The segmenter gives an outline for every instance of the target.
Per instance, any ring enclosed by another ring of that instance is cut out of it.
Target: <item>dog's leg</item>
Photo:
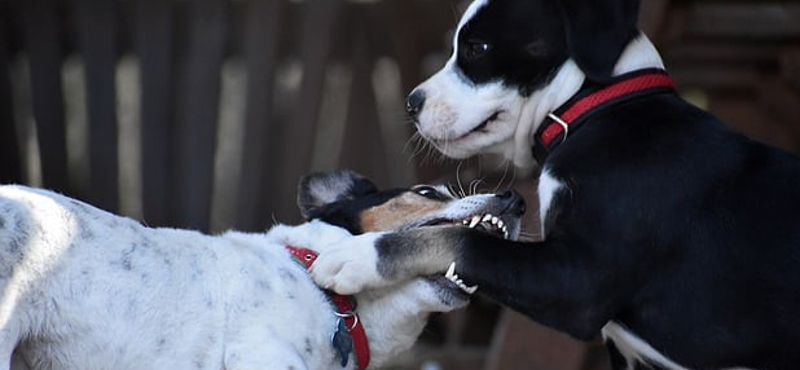
[[[534,318],[538,322],[555,327],[582,339],[589,339],[596,335],[618,307],[614,306],[618,296],[631,293],[612,288],[616,285],[631,286],[611,280],[615,276],[626,276],[625,272],[618,274],[598,274],[597,271],[605,271],[607,267],[593,265],[592,250],[577,239],[551,238],[541,242],[529,243],[505,240],[471,229],[455,227],[429,227],[391,234],[379,235],[365,234],[348,240],[322,253],[312,267],[312,275],[318,284],[344,294],[352,294],[365,288],[384,286],[416,276],[443,273],[452,262],[456,263],[455,272],[469,285],[477,284],[479,292]]]

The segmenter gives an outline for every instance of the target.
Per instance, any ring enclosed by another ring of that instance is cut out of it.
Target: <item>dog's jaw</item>
[[[426,325],[429,315],[434,312],[446,312],[460,308],[441,301],[440,296],[434,291],[434,287],[422,279],[413,279],[400,285],[384,289],[370,290],[357,295],[360,316],[369,339],[372,356],[370,364],[378,369],[390,359],[411,348]]]

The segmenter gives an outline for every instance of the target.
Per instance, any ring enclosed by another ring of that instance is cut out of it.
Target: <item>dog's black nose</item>
[[[424,91],[420,89],[416,89],[407,97],[406,104],[406,110],[408,114],[412,117],[416,118],[416,117],[422,109],[424,105],[426,97]]]
[[[516,215],[521,216],[525,213],[526,209],[526,204],[524,199],[516,190],[510,189],[497,194],[498,198],[502,199],[505,204],[505,212],[510,212]]]

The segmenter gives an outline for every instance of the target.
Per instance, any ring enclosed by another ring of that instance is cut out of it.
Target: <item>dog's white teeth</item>
[[[458,276],[455,272],[456,263],[452,262],[445,273],[445,277],[463,291],[469,294],[473,294],[477,290],[477,286],[468,287]]]
[[[455,274],[455,269],[456,263],[454,262],[452,262],[448,268],[447,273],[446,271],[445,277],[451,280],[452,280],[452,278]]]
[[[481,221],[484,222],[491,221],[493,218],[494,217],[490,214],[486,214]]]
[[[477,215],[475,217],[474,215],[469,224],[470,229],[471,228],[473,228],[478,225],[481,221],[481,217]]]
[[[494,224],[497,225],[500,220],[496,217],[492,217],[491,221],[493,225]]]
[[[502,230],[504,238],[504,239],[508,239],[509,238],[509,234],[507,226],[503,225],[505,226],[502,226]]]
[[[498,218],[497,224],[496,222],[497,227],[502,229],[505,228],[505,225],[503,221],[499,219]]]

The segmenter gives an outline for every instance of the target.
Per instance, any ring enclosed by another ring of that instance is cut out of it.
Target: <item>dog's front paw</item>
[[[375,246],[376,240],[383,236],[383,233],[368,233],[350,238],[346,238],[339,242],[325,247],[309,270],[311,276],[320,287],[332,290],[340,294],[349,295],[358,293],[368,287],[376,287],[385,285],[385,281],[377,271],[378,255]]]

